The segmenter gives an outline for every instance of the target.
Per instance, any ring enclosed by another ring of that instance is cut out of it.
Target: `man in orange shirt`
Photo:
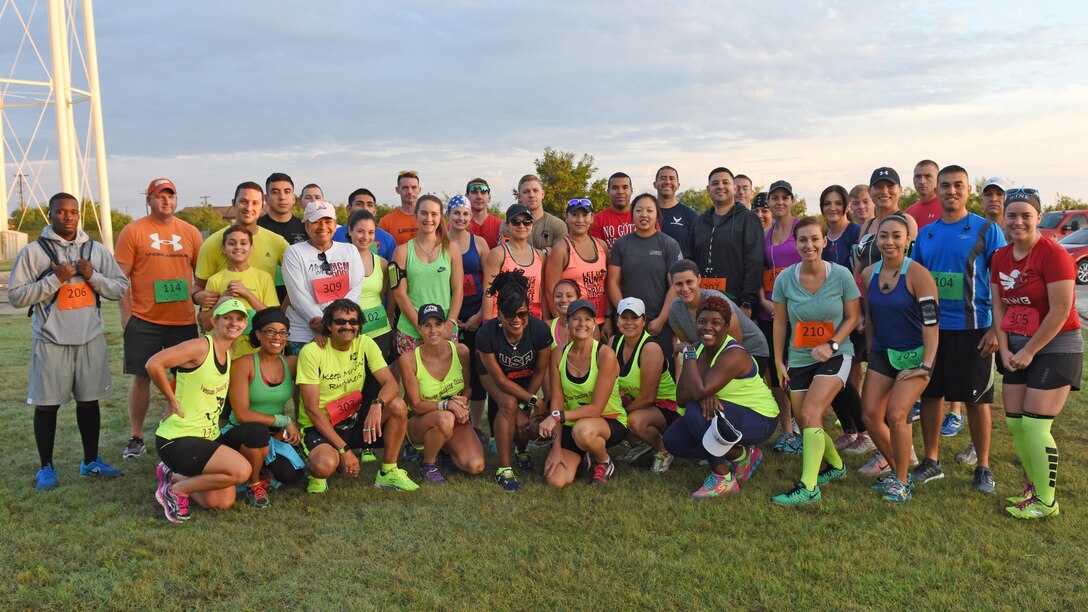
[[[176,187],[168,178],[152,180],[147,190],[146,200],[151,214],[126,226],[120,234],[115,251],[115,259],[130,281],[130,288],[120,301],[124,346],[124,373],[133,376],[128,395],[131,436],[122,454],[123,458],[134,458],[144,453],[143,426],[150,400],[150,380],[143,365],[151,356],[164,349],[197,337],[195,310],[191,298],[193,287],[193,274],[203,238],[196,227],[174,216],[177,204]]]
[[[418,229],[415,217],[415,206],[420,193],[420,182],[417,171],[401,171],[398,175],[396,190],[401,200],[401,207],[382,217],[379,223],[380,228],[390,233],[394,238],[398,246],[407,242],[416,236]]]

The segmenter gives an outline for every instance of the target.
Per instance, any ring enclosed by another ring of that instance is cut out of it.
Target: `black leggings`
[[[861,416],[861,398],[856,388],[849,380],[832,401],[832,407],[844,432],[849,432],[863,433],[867,430]]]
[[[275,460],[265,466],[271,472],[274,479],[285,485],[292,485],[301,480],[305,474],[305,468],[295,468],[288,459],[282,456],[277,456]]]

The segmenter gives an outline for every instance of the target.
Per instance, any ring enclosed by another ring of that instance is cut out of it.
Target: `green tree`
[[[709,209],[713,205],[705,188],[697,188],[691,187],[676,194],[677,201],[692,208],[697,212],[701,213]]]
[[[540,177],[545,193],[543,206],[546,211],[561,218],[565,217],[567,200],[578,197],[589,197],[593,202],[596,210],[607,203],[606,179],[599,179],[590,183],[596,169],[592,155],[585,154],[576,162],[574,153],[556,150],[546,146],[543,158],[534,160],[536,174]]]
[[[1080,199],[1067,196],[1057,193],[1055,203],[1047,207],[1046,210],[1075,210],[1088,209],[1088,203]]]
[[[40,232],[45,226],[49,224],[48,218],[48,211],[46,206],[41,206],[33,207],[25,206],[14,209],[11,214],[11,224],[16,230],[28,233]]]
[[[96,214],[97,207],[92,207],[90,200],[84,200],[81,204],[81,216],[84,222],[84,226],[85,230],[95,230],[100,234],[100,227],[99,218]],[[111,210],[111,225],[114,237],[116,238],[124,227],[133,222],[133,218],[129,215],[118,210]]]
[[[190,206],[176,212],[176,216],[181,219],[190,223],[207,235],[225,227],[229,224],[212,206]]]

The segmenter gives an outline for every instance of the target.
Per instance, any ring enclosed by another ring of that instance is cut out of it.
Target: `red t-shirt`
[[[942,209],[938,198],[935,197],[930,200],[923,202],[919,201],[907,208],[906,213],[915,219],[919,228],[920,228],[942,217]]]
[[[1008,245],[996,251],[991,261],[991,283],[998,287],[998,296],[1007,309],[1000,328],[1006,332],[1030,336],[1035,334],[1042,320],[1049,313],[1048,283],[1066,280],[1076,281],[1076,266],[1068,252],[1051,239],[1042,237],[1032,248],[1027,257],[1015,261],[1013,254],[1013,245]],[[1080,330],[1079,316],[1075,307],[1075,294],[1068,316],[1060,331]]]
[[[499,242],[499,232],[502,220],[495,216],[489,214],[483,223],[478,223],[473,219],[470,223],[470,233],[480,236],[484,239],[489,248],[495,248]]]
[[[589,233],[593,237],[603,240],[610,249],[618,239],[635,231],[631,209],[623,213],[617,212],[610,206],[599,212],[595,213]]]

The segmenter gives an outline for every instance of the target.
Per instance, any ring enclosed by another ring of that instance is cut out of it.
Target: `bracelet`
[[[449,400],[447,399],[441,399],[438,404],[439,410],[444,411],[448,410],[448,406]]]
[[[199,304],[196,299],[196,295],[202,291],[198,290],[191,293],[191,301],[195,304]]]

